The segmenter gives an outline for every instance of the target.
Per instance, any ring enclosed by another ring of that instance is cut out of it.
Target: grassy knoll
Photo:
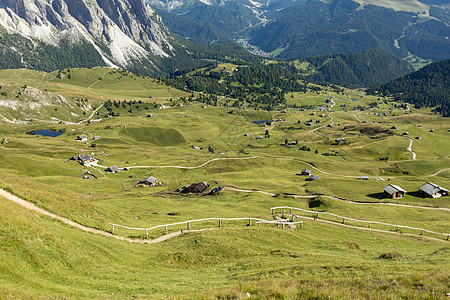
[[[449,197],[425,198],[417,193],[417,188],[428,180],[450,189],[450,171],[433,174],[450,166],[449,121],[426,110],[419,110],[353,90],[337,91],[325,88],[286,96],[289,106],[281,106],[272,111],[228,107],[221,97],[216,107],[179,99],[190,95],[163,85],[156,80],[109,68],[95,68],[90,70],[74,69],[49,74],[29,71],[0,71],[0,81],[14,86],[20,77],[21,83],[63,95],[75,103],[73,121],[85,118],[104,101],[111,100],[94,115],[91,121],[78,124],[36,122],[21,124],[1,123],[0,141],[7,137],[7,143],[0,144],[0,186],[44,209],[84,225],[109,231],[112,223],[146,228],[157,225],[208,217],[253,217],[271,219],[270,206],[288,206],[332,213],[354,218],[423,228],[449,234],[448,211],[378,204],[386,202],[441,208],[450,208]],[[187,233],[160,244],[138,245],[87,234],[23,209],[0,198],[0,298],[12,297],[125,298],[129,297],[242,298],[248,293],[256,298],[443,298],[448,291],[448,242],[401,235],[412,231],[403,230],[398,234],[376,233],[306,220],[304,230],[281,230],[268,225],[247,227],[245,222],[225,222],[224,228]],[[277,196],[226,190],[218,196],[179,194],[174,191],[180,186],[207,180],[211,188],[217,186],[269,192]],[[409,192],[404,199],[387,199],[381,192],[388,183],[398,184]],[[77,154],[92,154],[99,159],[98,165],[87,168],[68,158]],[[58,129],[64,134],[54,138],[33,136],[26,133],[37,129]],[[163,186],[135,187],[137,182],[147,176],[156,176]],[[357,204],[319,196],[312,199],[294,198],[290,195],[326,195],[370,204]],[[144,238],[144,232],[117,229],[117,235]],[[309,183],[300,171],[310,168],[320,179]],[[193,230],[218,226],[216,221],[193,225]],[[104,166],[128,168],[116,174],[106,173]],[[332,95],[336,104],[330,112],[318,107],[331,107],[331,103],[325,103]],[[163,229],[150,232],[150,237],[155,238],[165,234]],[[412,149],[418,157],[413,161],[407,137],[413,139]],[[90,180],[81,179],[86,171],[98,178]],[[88,141],[82,142],[74,140],[81,134],[88,135]],[[274,120],[273,124],[253,124],[262,120]],[[183,225],[171,228],[171,232],[186,229]],[[233,71],[234,65],[225,65],[226,70]],[[345,138],[345,142],[337,143],[336,138]],[[362,175],[370,176],[370,180],[361,180]],[[300,216],[312,217],[308,212]]]

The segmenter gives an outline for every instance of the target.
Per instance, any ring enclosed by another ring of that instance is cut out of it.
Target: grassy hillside
[[[254,297],[273,297],[277,295],[285,297],[345,297],[348,289],[353,287],[353,296],[368,298],[391,297],[429,297],[446,294],[446,263],[448,267],[448,247],[442,244],[368,233],[318,224],[310,222],[305,230],[284,231],[274,228],[227,228],[198,233],[188,233],[179,238],[155,245],[135,245],[83,233],[51,220],[31,213],[5,200],[0,198],[1,233],[2,237],[0,293],[3,297],[60,297],[107,298],[180,296],[184,298],[244,297],[247,292]]]
[[[51,73],[0,71],[0,81],[5,85],[24,84],[91,105],[99,108],[90,121],[73,124],[51,124],[52,128],[65,133],[55,138],[28,135],[29,130],[50,129],[48,123],[12,124],[0,121],[0,187],[48,211],[86,226],[110,232],[111,223],[140,228],[210,217],[251,217],[272,220],[270,206],[289,206],[353,218],[421,228],[442,233],[450,233],[448,218],[449,198],[424,198],[416,190],[428,180],[444,187],[450,187],[448,120],[425,108],[419,109],[383,97],[367,95],[364,91],[307,84],[305,90],[286,93],[286,102],[263,111],[246,104],[235,106],[236,98],[215,94],[216,103],[205,104],[207,93],[187,93],[164,85],[161,81],[114,69],[98,68],[64,70]],[[185,233],[158,244],[136,244],[86,233],[0,198],[0,298],[129,298],[246,298],[248,292],[252,298],[443,298],[448,290],[448,243],[443,236],[427,233],[421,238],[420,231],[375,224],[371,228],[387,232],[363,230],[358,222],[346,220],[346,224],[360,228],[344,227],[340,218],[322,216],[331,223],[311,220],[312,213],[298,213],[304,224],[303,229],[281,229],[272,224],[247,226],[247,221],[224,221],[220,230],[216,221],[191,224],[191,228],[203,231]],[[177,193],[177,188],[200,181],[226,188],[221,194],[215,196]],[[408,192],[403,200],[383,197],[383,187],[389,183],[398,184]],[[77,154],[92,154],[99,159],[98,165],[84,167],[70,158]],[[114,233],[119,236],[146,239],[145,232],[116,228]],[[153,187],[136,186],[138,180],[154,175],[163,184]],[[307,167],[321,178],[316,181],[308,181],[299,173]],[[235,71],[236,65],[226,64],[206,72]],[[149,239],[164,236],[164,227],[149,232]],[[105,173],[106,167],[115,165],[125,169],[118,173]],[[184,224],[169,227],[169,233],[187,229]],[[82,133],[89,137],[84,143],[74,139]],[[335,143],[338,137],[346,138],[345,143]],[[270,121],[258,126],[254,121]],[[359,179],[363,175],[369,176],[369,180]]]

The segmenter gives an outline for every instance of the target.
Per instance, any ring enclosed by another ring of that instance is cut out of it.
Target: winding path
[[[410,141],[409,146],[407,148],[408,151],[412,153],[412,159],[415,160],[416,160],[416,154],[412,149],[412,145],[414,141],[414,140],[408,137],[404,137],[406,138]]]
[[[92,113],[87,119],[79,121],[80,122],[76,123],[76,125],[80,125],[84,122],[86,122],[90,120],[95,114],[95,113],[103,107],[104,103],[102,103],[97,109],[92,112]]]
[[[55,214],[47,211],[4,190],[0,188],[0,196],[12,201],[29,210],[34,211],[51,218],[62,222],[68,225],[86,232],[128,242],[144,244],[152,244],[159,243],[180,235],[186,232],[201,231],[203,230],[188,230],[181,232],[179,231],[164,235],[160,237],[151,240],[143,239],[135,239],[111,234],[111,233],[89,227],[82,225],[64,217]]]
[[[426,176],[429,177],[433,177],[438,175],[442,172],[446,171],[450,171],[450,168],[448,168],[440,170],[433,174]]]
[[[92,88],[93,86],[99,82],[101,81],[99,80],[103,80],[104,76],[113,69],[114,69],[114,67],[110,67],[100,78],[102,79],[99,79],[93,83],[89,86],[88,85],[88,89]]]
[[[259,158],[256,156],[251,156],[253,157],[233,158],[217,158],[209,160],[204,163],[197,166],[190,167],[182,166],[133,166],[127,167],[128,169],[137,168],[168,168],[187,169],[195,169],[203,167],[208,164],[215,161],[230,160],[245,160]]]
[[[219,158],[211,159],[199,165],[190,167],[186,166],[175,166],[177,165],[169,166],[132,166],[126,167],[127,169],[140,168],[166,168],[189,169],[197,169],[205,166],[210,163],[215,161],[236,160],[264,159],[275,159],[293,161],[297,162],[302,163],[315,170],[320,173],[332,176],[336,176],[348,178],[361,178],[361,175],[346,175],[333,173],[322,170],[307,162],[299,159],[291,158],[280,157],[264,156],[252,156],[250,157],[226,158]],[[450,168],[446,168],[439,171],[433,174],[427,176],[430,177],[435,176],[445,171],[450,170]],[[95,164],[95,166],[106,168],[106,166]],[[369,178],[377,178],[381,176],[369,176]],[[385,178],[394,178],[391,176],[382,176]],[[119,169],[125,169],[123,167]]]
[[[47,211],[0,188],[0,197],[3,197],[27,209],[41,214],[83,231],[89,233],[132,243],[147,244],[154,244],[162,242],[178,236],[188,232],[197,232],[215,229],[216,228],[211,228],[195,230],[186,230],[169,233],[157,238],[149,240],[147,239],[137,239],[114,235],[114,234],[82,225],[66,218]],[[316,220],[312,218],[302,216],[301,218],[312,220],[332,225],[368,231],[379,232],[389,234],[399,234],[401,233],[389,231],[348,225],[320,219]],[[425,239],[442,242],[447,242],[444,240],[426,236],[420,236]],[[402,235],[418,237],[416,235],[403,233]],[[271,221],[267,222],[271,224]]]
[[[436,210],[449,211],[450,213],[450,208],[436,207],[417,206],[405,204],[392,203],[386,202],[361,202],[348,200],[328,195],[321,195],[317,194],[311,195],[304,195],[286,194],[282,194],[288,196],[295,198],[305,198],[307,199],[317,197],[319,196],[335,200],[349,203],[353,204],[364,205],[382,205],[395,206],[412,208],[416,208],[432,210]],[[224,187],[224,190],[228,190],[237,192],[250,193],[259,193],[271,196],[275,196],[280,195],[270,192],[252,189],[251,190],[245,189],[240,189],[232,187]]]
[[[324,125],[321,126],[312,130],[311,130],[306,133],[312,133],[316,131],[329,125],[334,125],[334,120],[332,116],[330,115],[334,112],[330,112],[330,113],[326,115],[329,116],[331,119],[331,123]],[[329,110],[331,110],[336,104],[333,99],[331,99],[332,105],[331,105]]]

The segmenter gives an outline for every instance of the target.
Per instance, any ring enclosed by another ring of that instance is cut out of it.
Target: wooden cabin
[[[406,191],[397,185],[389,184],[383,188],[385,194],[391,198],[394,199],[404,198]]]
[[[448,190],[436,184],[432,184],[434,183],[427,182],[419,188],[419,192],[423,195],[427,197],[433,198],[437,198],[443,196],[448,196]]]

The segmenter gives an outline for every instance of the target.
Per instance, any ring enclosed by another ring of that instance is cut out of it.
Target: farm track
[[[323,174],[333,176],[337,176],[347,178],[351,178],[358,179],[362,176],[345,175],[332,173],[324,171],[318,168],[307,162],[300,160],[291,158],[273,157],[265,157],[251,156],[253,157],[235,158],[218,158],[209,160],[197,166],[190,167],[178,166],[135,166],[127,167],[128,169],[135,168],[167,168],[190,169],[197,169],[205,166],[210,163],[215,161],[234,160],[245,160],[261,158],[275,159],[293,161],[305,164],[309,167]],[[385,202],[365,202],[353,201],[332,196],[326,195],[295,195],[295,197],[302,198],[310,198],[318,196],[323,196],[332,199],[345,202],[354,204],[379,205],[386,205],[426,209],[450,211],[450,208],[433,207],[419,206],[404,204],[393,203]],[[247,192],[257,192],[271,196],[275,196],[276,194],[270,192],[254,190],[250,190],[236,189],[236,191]],[[428,176],[429,177],[435,176],[439,174],[444,171],[450,170],[450,168],[446,168],[448,169],[443,169],[433,174]],[[98,165],[94,165],[100,167],[107,168],[106,166]],[[369,178],[377,178],[377,176],[369,176]]]
[[[450,168],[448,168],[440,170],[433,174],[426,176],[429,177],[433,177],[438,175],[442,172],[446,171],[450,171]]]
[[[134,243],[145,244],[153,244],[162,242],[178,236],[184,233],[189,232],[203,231],[210,229],[196,230],[190,230],[173,232],[151,240],[143,239],[136,239],[114,235],[108,232],[96,229],[82,225],[64,217],[55,214],[38,207],[35,205],[12,194],[0,188],[0,196],[1,196],[29,210],[34,211],[41,214],[62,222],[63,223],[86,232],[123,241]]]
[[[408,147],[407,148],[408,151],[412,153],[412,159],[415,160],[416,160],[416,154],[412,149],[412,145],[414,141],[414,140],[408,137],[406,137],[410,142]]]
[[[70,226],[89,233],[132,243],[145,244],[154,244],[159,243],[189,232],[197,232],[216,229],[217,228],[210,228],[195,230],[186,230],[169,233],[157,238],[149,240],[147,239],[137,239],[114,235],[114,234],[82,225],[66,218],[47,211],[0,188],[0,196],[1,196],[29,210],[31,210],[59,221]],[[418,235],[401,233],[384,230],[360,227],[337,223],[331,221],[311,218],[302,216],[302,218],[323,223],[330,225],[375,232],[387,234],[391,234],[410,237],[419,237]],[[419,236],[423,239],[441,242],[447,242],[444,240],[426,236]]]
[[[91,84],[92,85],[88,86],[88,89],[92,88],[93,86],[99,82],[101,81],[99,80],[103,80],[104,76],[108,73],[113,69],[115,69],[114,67],[110,67],[103,75],[102,73],[101,79],[99,79]]]
[[[86,119],[78,122],[77,124],[76,122],[76,125],[80,125],[85,122],[89,121],[95,114],[95,113],[103,107],[104,103],[102,103],[97,109],[93,111],[91,115]]]
[[[340,198],[334,196],[326,195],[321,195],[317,194],[313,195],[305,195],[285,194],[280,194],[289,197],[298,198],[312,198],[320,196],[334,200],[340,201],[353,204],[364,205],[382,205],[395,206],[412,208],[416,208],[434,210],[450,211],[450,208],[433,207],[419,206],[403,204],[384,202],[365,202],[353,201]],[[245,189],[241,189],[230,187],[224,187],[224,190],[228,190],[238,192],[250,193],[254,192],[255,193],[259,193],[271,196],[281,195],[265,191],[258,190],[252,189],[251,190]]]
[[[330,115],[334,112],[329,112],[331,113],[327,114],[331,119],[331,123],[324,125],[309,131],[306,133],[312,133],[319,130],[320,129],[321,129],[328,126],[329,125],[334,125],[334,120],[332,116]],[[333,99],[331,99],[332,105],[331,105],[329,110],[333,109],[333,108],[336,104]]]

